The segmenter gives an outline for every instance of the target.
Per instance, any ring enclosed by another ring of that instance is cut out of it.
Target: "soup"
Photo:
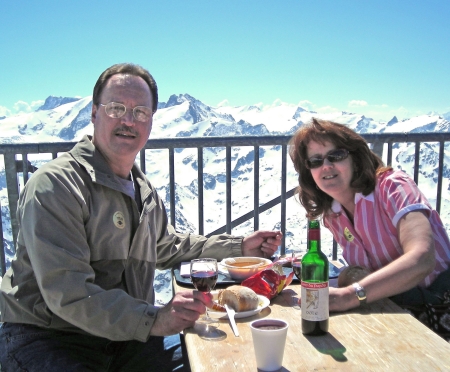
[[[228,266],[237,267],[244,267],[256,265],[257,264],[262,262],[235,262],[233,263],[229,263]]]

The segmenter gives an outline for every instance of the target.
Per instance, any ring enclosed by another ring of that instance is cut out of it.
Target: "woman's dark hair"
[[[311,174],[311,171],[306,167],[307,153],[307,146],[311,140],[323,144],[330,142],[340,149],[348,149],[354,165],[354,172],[350,185],[356,192],[360,192],[364,195],[370,194],[375,188],[377,175],[393,168],[385,167],[380,157],[371,151],[363,137],[344,125],[330,121],[313,118],[310,122],[300,127],[290,140],[289,145],[289,153],[298,174],[299,186],[297,190],[300,202],[307,211],[306,217],[313,219],[317,218],[330,211],[333,198],[318,188]]]
[[[158,92],[157,85],[152,75],[145,69],[141,66],[129,63],[122,63],[120,64],[116,64],[110,67],[103,72],[99,77],[94,87],[93,92],[93,104],[98,106],[100,102],[100,97],[103,90],[109,78],[117,74],[127,74],[137,76],[142,78],[148,85],[150,89],[152,96],[153,101],[152,102],[153,107],[152,108],[154,114],[157,110],[158,102]]]

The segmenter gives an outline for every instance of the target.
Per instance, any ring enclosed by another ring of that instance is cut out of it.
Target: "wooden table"
[[[237,371],[241,372],[257,370],[249,322],[261,318],[278,318],[286,320],[289,325],[282,371],[320,371],[324,370],[345,371],[450,371],[450,344],[444,340],[388,299],[379,301],[348,312],[330,314],[329,333],[323,336],[304,336],[301,331],[301,312],[297,306],[293,306],[299,297],[300,291],[300,284],[292,284],[271,301],[271,305],[259,314],[251,317],[237,320],[240,337],[235,337],[227,320],[219,320],[219,328],[228,334],[226,339],[221,341],[206,341],[198,337],[193,329],[184,330],[186,344],[192,372],[205,371]],[[186,289],[177,284],[174,278],[174,291]]]

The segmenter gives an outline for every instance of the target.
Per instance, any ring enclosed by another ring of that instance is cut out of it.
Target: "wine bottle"
[[[302,257],[301,288],[302,333],[309,335],[319,335],[328,332],[329,322],[329,264],[326,256],[321,250],[320,239],[320,225],[318,220],[308,220],[308,252]]]

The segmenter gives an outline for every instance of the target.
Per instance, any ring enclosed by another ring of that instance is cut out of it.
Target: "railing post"
[[[6,180],[8,196],[10,215],[11,224],[13,240],[13,250],[15,253],[15,247],[17,239],[18,229],[18,222],[16,214],[19,196],[19,186],[17,176],[16,159],[16,155],[12,153],[5,153],[4,155]]]
[[[440,142],[439,143],[439,155],[438,176],[437,188],[436,205],[436,211],[440,214],[441,205],[442,193],[443,178],[444,156],[444,142],[442,141]]]
[[[175,176],[174,155],[174,148],[170,148],[169,151],[169,163],[170,185],[170,216],[171,224],[175,229],[176,225],[176,212],[175,203],[176,199],[175,194]]]
[[[143,148],[140,152],[140,166],[141,170],[145,175],[146,169],[145,155],[145,151]]]
[[[29,170],[28,163],[27,155],[26,153],[22,153],[22,170],[24,185],[28,182],[28,174]]]
[[[227,234],[231,234],[232,229],[231,220],[232,211],[231,204],[231,192],[232,188],[231,171],[231,146],[226,146],[226,232]]]
[[[415,142],[415,151],[414,170],[414,180],[416,184],[417,186],[418,184],[419,172],[420,154],[420,142]]]
[[[199,234],[204,236],[204,199],[203,186],[204,182],[203,181],[204,177],[203,172],[203,147],[197,147],[197,163],[198,167],[197,171],[198,171],[197,181],[198,187],[197,186],[198,192],[198,212]]]
[[[285,255],[286,229],[286,192],[287,170],[287,145],[283,143],[282,148],[282,155],[281,153],[282,158],[281,181],[281,231],[283,235],[282,240],[280,251],[281,255]]]
[[[0,254],[0,263],[1,267],[0,268],[1,271],[0,276],[1,274],[2,278],[6,271],[6,267],[5,248],[5,241],[3,237],[3,225],[1,209],[1,199],[0,202],[0,233],[2,244],[2,248]]]
[[[256,144],[254,147],[254,203],[253,201],[254,207],[254,231],[260,230],[259,229],[259,175],[259,151],[260,147]]]
[[[333,239],[332,256],[332,260],[336,261],[337,259],[337,255],[338,247],[337,243],[335,239]]]
[[[386,165],[390,166],[391,164],[392,166],[392,146],[393,146],[392,142],[390,142],[388,143],[387,160]]]

